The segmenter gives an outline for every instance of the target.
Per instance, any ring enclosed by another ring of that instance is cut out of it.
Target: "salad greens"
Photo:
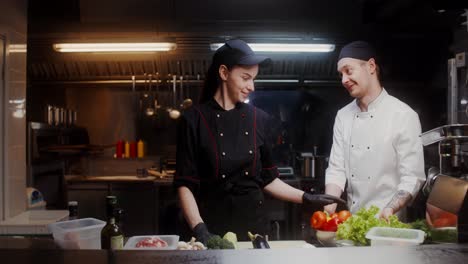
[[[395,215],[390,216],[388,220],[380,219],[376,216],[379,212],[379,208],[376,206],[371,206],[369,209],[362,208],[343,223],[339,225],[336,235],[336,239],[341,239],[352,240],[355,244],[360,245],[369,245],[369,241],[365,237],[366,233],[373,227],[382,227],[405,228],[410,228],[410,225],[403,223],[399,221],[397,216]]]

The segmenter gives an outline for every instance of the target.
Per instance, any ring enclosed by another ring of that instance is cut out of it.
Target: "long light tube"
[[[53,44],[54,50],[58,52],[149,52],[164,51],[168,51],[176,49],[177,45],[175,43],[165,42],[149,42],[145,43],[61,43]]]
[[[12,53],[26,53],[27,51],[27,45],[25,44],[10,44],[9,47],[9,52]]]
[[[332,52],[335,48],[335,44],[308,44],[286,43],[248,43],[252,50],[258,52],[276,52],[281,53],[281,52],[285,53],[290,52]],[[211,43],[210,48],[214,51],[221,47],[225,43]]]

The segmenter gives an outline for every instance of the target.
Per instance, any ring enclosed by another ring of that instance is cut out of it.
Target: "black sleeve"
[[[274,125],[275,120],[268,115],[262,111],[259,111],[259,124],[261,131],[262,129],[261,135],[263,138],[263,143],[260,147],[260,156],[262,168],[261,169],[261,187],[263,188],[277,178],[279,175],[277,167],[274,163],[273,159],[272,150],[274,140],[271,131],[271,129]]]
[[[196,144],[195,146],[196,139],[194,126],[189,123],[186,116],[182,115],[178,123],[177,130],[177,141],[176,164],[176,170],[174,178],[174,186],[176,187],[187,186],[194,194],[198,189],[200,181],[199,176],[197,171],[196,154]]]

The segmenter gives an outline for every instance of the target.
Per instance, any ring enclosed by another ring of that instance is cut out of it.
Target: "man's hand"
[[[346,202],[340,198],[338,197],[326,194],[318,194],[314,195],[309,193],[304,192],[302,199],[303,199],[303,204],[315,206],[323,207],[330,204],[337,203],[346,207]]]
[[[197,240],[198,241],[199,241],[205,245],[206,245],[206,243],[211,236],[214,236],[208,230],[208,229],[205,223],[203,222],[199,222],[193,229],[193,231]]]
[[[379,217],[388,221],[390,216],[394,214],[394,210],[393,208],[385,207],[381,212]]]

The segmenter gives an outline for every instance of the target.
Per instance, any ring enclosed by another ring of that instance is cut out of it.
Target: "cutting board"
[[[301,240],[281,240],[277,241],[268,241],[268,243],[272,249],[291,248],[316,248],[313,245]],[[252,242],[248,241],[242,241],[237,243],[238,249],[253,249],[253,247]]]

